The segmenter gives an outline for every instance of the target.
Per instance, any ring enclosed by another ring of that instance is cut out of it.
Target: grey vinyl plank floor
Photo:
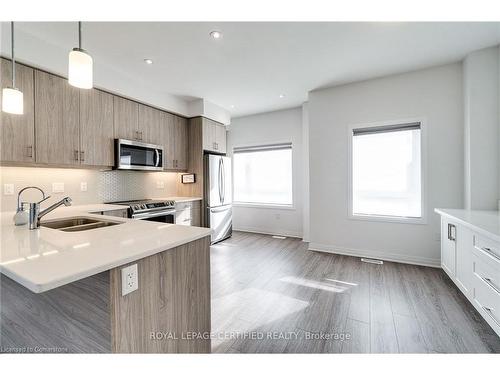
[[[359,258],[308,251],[307,244],[296,238],[276,239],[271,236],[251,233],[235,232],[231,238],[211,247],[212,285],[212,352],[217,353],[476,353],[500,353],[500,339],[475,310],[441,269],[388,262],[381,265],[362,263]]]

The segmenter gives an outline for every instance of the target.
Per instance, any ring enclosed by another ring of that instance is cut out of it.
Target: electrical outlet
[[[14,184],[4,184],[4,195],[13,195],[14,193]]]
[[[138,289],[138,267],[136,263],[132,265],[121,269],[122,287],[122,297]]]
[[[65,189],[64,184],[63,182],[56,182],[52,183],[52,192],[55,193],[63,193]]]
[[[281,217],[279,213],[277,213],[276,215],[275,213],[275,218],[276,220],[280,220]]]
[[[80,190],[83,192],[86,192],[87,190],[87,182],[81,182],[80,186]]]
[[[163,189],[164,187],[164,181],[160,180],[158,180],[157,183],[157,188],[159,189]]]

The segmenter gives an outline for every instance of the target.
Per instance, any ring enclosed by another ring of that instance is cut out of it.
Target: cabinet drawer
[[[176,203],[175,206],[176,211],[180,211],[188,209],[191,209],[192,205],[192,202],[179,202],[181,203]]]
[[[500,333],[500,294],[485,281],[484,277],[479,276],[477,273],[474,273],[474,301],[479,311],[497,333]]]
[[[473,270],[475,280],[475,284],[478,288],[483,287],[487,287],[491,289],[496,292],[498,298],[500,298],[500,268],[496,267],[489,263],[485,262],[481,259],[474,253]]]
[[[496,242],[483,237],[478,235],[474,235],[474,253],[481,259],[485,262],[493,265],[496,267],[500,267],[500,244]]]
[[[176,216],[175,223],[178,225],[191,225],[191,220],[192,218],[191,213],[191,209],[185,209],[180,211],[176,210]]]

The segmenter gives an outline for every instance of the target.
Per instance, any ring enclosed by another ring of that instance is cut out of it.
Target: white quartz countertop
[[[89,213],[124,208],[119,205],[98,204],[80,206],[60,207],[45,216],[41,222],[67,217],[80,216],[107,220],[123,223],[118,225],[77,232],[65,232],[44,227],[30,231],[27,226],[14,226],[12,218],[15,212],[5,212],[1,214],[0,221],[1,246],[0,251],[0,272],[34,292],[40,293],[140,259],[210,235],[210,229],[107,216]]]
[[[493,240],[500,242],[500,212],[498,211],[477,210],[455,209],[446,209],[436,208],[435,212],[441,215],[454,220],[459,223]]]

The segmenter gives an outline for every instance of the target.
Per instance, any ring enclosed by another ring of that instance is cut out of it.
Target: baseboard
[[[262,234],[271,235],[285,236],[287,237],[302,238],[302,234],[300,233],[295,232],[291,231],[282,231],[280,230],[276,231],[272,231],[264,230],[260,228],[248,227],[234,227],[233,225],[233,231],[237,231]]]
[[[359,257],[373,258],[387,261],[417,265],[440,268],[440,259],[429,258],[404,255],[372,250],[352,249],[331,245],[327,245],[315,243],[310,243],[308,250],[324,252]]]

